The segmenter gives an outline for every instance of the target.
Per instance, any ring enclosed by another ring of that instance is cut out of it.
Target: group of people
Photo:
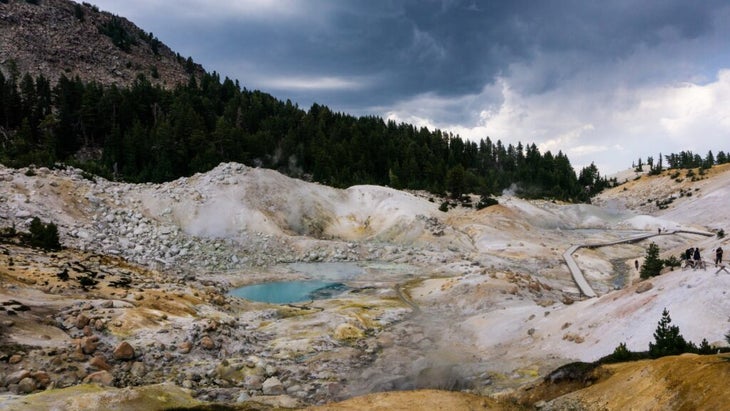
[[[685,251],[684,257],[688,265],[696,268],[702,265],[700,251],[698,247],[690,248]],[[719,245],[715,251],[715,267],[721,266],[722,264],[723,250]]]

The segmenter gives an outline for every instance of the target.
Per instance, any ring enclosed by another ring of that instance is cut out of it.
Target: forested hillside
[[[62,77],[54,87],[47,79],[26,74],[21,79],[0,75],[0,161],[8,166],[51,165],[57,162],[69,163],[110,178],[135,182],[162,182],[208,170],[225,160],[276,169],[286,174],[340,187],[358,184],[388,185],[396,188],[425,189],[440,193],[446,191],[456,197],[465,192],[497,193],[513,185],[525,197],[546,197],[574,201],[585,201],[591,192],[607,183],[593,165],[583,170],[578,178],[566,155],[540,152],[535,145],[505,145],[487,138],[477,143],[437,130],[433,131],[370,116],[359,117],[333,112],[325,106],[314,104],[307,112],[288,101],[282,102],[263,92],[243,89],[235,82],[212,73],[171,90],[153,85],[142,75],[129,87],[109,86]]]

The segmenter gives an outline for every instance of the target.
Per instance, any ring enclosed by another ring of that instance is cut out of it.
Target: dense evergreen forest
[[[247,90],[228,78],[222,81],[216,73],[206,74],[172,90],[156,87],[141,75],[130,87],[105,86],[62,76],[54,86],[46,78],[0,74],[0,162],[8,166],[70,164],[111,179],[133,182],[162,182],[208,170],[223,162],[231,161],[278,170],[288,175],[339,187],[361,184],[387,185],[395,188],[423,189],[459,197],[462,193],[497,194],[512,186],[523,197],[583,201],[612,183],[601,176],[593,163],[576,174],[566,155],[540,152],[534,144],[512,146],[488,139],[473,143],[439,130],[432,131],[371,116],[357,117],[332,111],[325,106],[314,104],[307,112],[289,101],[283,102],[263,92]]]

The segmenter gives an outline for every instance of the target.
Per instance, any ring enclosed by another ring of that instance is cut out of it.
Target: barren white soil
[[[57,224],[66,250],[110,256],[150,272],[149,285],[122,295],[101,293],[95,297],[116,299],[112,323],[124,324],[125,338],[138,347],[148,347],[153,339],[165,347],[141,348],[158,354],[187,340],[198,346],[202,322],[213,320],[227,328],[216,336],[216,355],[206,351],[170,356],[164,372],[144,384],[171,382],[189,388],[198,399],[235,401],[230,386],[262,401],[282,401],[281,394],[299,406],[398,388],[458,388],[480,393],[502,391],[544,375],[555,367],[575,360],[592,361],[608,354],[622,341],[630,350],[646,350],[665,307],[687,340],[724,346],[730,318],[730,274],[710,264],[717,246],[730,250],[725,238],[687,234],[661,235],[638,243],[579,250],[573,255],[598,298],[582,297],[561,255],[572,245],[601,243],[648,233],[676,230],[717,231],[729,224],[730,167],[715,167],[700,181],[666,175],[635,179],[634,173],[626,172],[626,183],[599,195],[591,205],[522,200],[511,196],[498,197],[499,204],[482,210],[460,206],[443,213],[437,209],[443,199],[376,186],[357,186],[341,190],[286,177],[274,171],[250,168],[237,164],[222,164],[212,171],[160,185],[134,185],[83,178],[78,170],[16,170],[0,167],[0,225],[26,231],[32,215]],[[234,286],[284,279],[338,279],[351,289],[337,298],[306,303],[304,308],[289,308],[239,300],[224,294]],[[61,285],[21,284],[16,270],[3,272],[0,301],[17,300],[29,306],[51,310],[86,301],[83,293],[61,292]],[[707,270],[675,270],[641,282],[633,262],[641,262],[650,241],[658,243],[663,257],[680,254],[688,247],[699,247],[708,263]],[[51,325],[42,333],[24,331],[23,312],[5,331],[4,341],[34,347],[65,346],[81,331]],[[260,378],[275,378],[283,386],[276,396],[241,376],[240,381],[220,370],[222,357],[232,363],[250,361],[253,355],[272,368]],[[144,322],[138,311],[155,284],[160,293],[188,299],[185,312],[158,305],[147,307],[166,320]],[[192,364],[207,386],[181,371]],[[117,334],[99,331],[109,346],[121,340]],[[5,374],[33,365],[21,363],[5,370]],[[154,355],[139,361],[154,369]],[[657,202],[676,196],[664,209]],[[119,365],[115,373],[129,372]]]

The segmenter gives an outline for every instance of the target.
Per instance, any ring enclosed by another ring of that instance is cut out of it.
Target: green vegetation
[[[664,263],[659,257],[659,248],[653,241],[647,249],[645,259],[643,264],[640,270],[640,278],[645,279],[659,275],[663,267]]]
[[[495,199],[487,195],[481,195],[479,203],[477,203],[476,207],[478,210],[498,204],[498,200]]]
[[[0,228],[0,241],[28,245],[28,246],[41,248],[45,250],[52,251],[60,250],[62,247],[60,243],[57,225],[53,223],[43,223],[38,217],[34,217],[31,221],[29,232],[16,231],[15,225]]]
[[[77,19],[81,22],[85,21],[85,13],[82,5],[75,2],[74,7],[74,14]]]
[[[31,222],[29,233],[28,241],[31,246],[41,248],[45,250],[61,250],[57,226],[53,223],[44,224],[38,217],[34,217]]]
[[[691,169],[698,168],[701,175],[708,169],[715,165],[724,164],[730,162],[730,156],[723,151],[719,151],[716,156],[710,151],[703,157],[690,151],[682,151],[677,154],[674,153],[662,156],[660,152],[658,163],[654,164],[652,157],[648,157],[646,163],[650,168],[649,174],[655,175],[661,173],[664,169],[662,164],[662,160],[666,161],[668,169]],[[639,158],[638,165],[634,164],[635,171],[640,172],[643,168],[642,158]],[[673,173],[671,178],[676,179],[680,175],[677,173]],[[694,173],[690,174],[688,171],[687,178],[694,176]]]
[[[110,20],[99,26],[99,32],[109,37],[115,46],[126,52],[131,52],[131,46],[137,44],[135,37],[125,28],[121,18],[117,16],[112,16]]]
[[[655,339],[655,343],[649,343],[649,355],[653,358],[657,358],[670,355],[676,355],[687,352],[697,352],[697,348],[691,342],[687,342],[680,333],[679,327],[671,324],[671,318],[667,309],[665,308],[662,313],[662,317],[659,322],[656,330],[653,335]]]
[[[710,345],[705,337],[698,347],[693,342],[685,340],[680,332],[679,327],[671,324],[671,316],[666,308],[662,311],[662,316],[653,335],[655,340],[649,344],[649,350],[642,352],[633,352],[628,350],[625,343],[620,343],[616,348],[613,353],[598,360],[597,363],[612,363],[638,360],[652,358],[658,358],[671,355],[678,355],[684,353],[694,353],[704,355],[714,354],[719,351],[725,352],[729,351],[727,347],[718,348]],[[730,343],[730,331],[725,336],[726,340]]]
[[[6,77],[0,72],[0,125],[8,136],[0,145],[0,163],[13,167],[66,163],[111,179],[133,182],[163,182],[209,170],[222,162],[234,161],[248,165],[275,169],[290,176],[340,187],[362,184],[390,185],[399,189],[419,189],[441,194],[448,192],[455,200],[465,193],[494,195],[514,186],[516,194],[529,198],[546,198],[575,202],[588,201],[591,196],[612,183],[600,176],[594,164],[582,170],[578,178],[565,153],[539,152],[535,144],[504,145],[487,138],[477,142],[464,140],[450,133],[386,121],[374,116],[357,117],[333,112],[327,107],[315,104],[306,112],[289,101],[283,102],[263,92],[244,89],[230,79],[223,80],[215,73],[190,78],[188,83],[169,91],[153,84],[141,74],[130,87],[105,86],[62,76],[54,86],[42,76],[34,78],[30,75]],[[121,21],[113,19],[105,26],[107,34],[129,45]],[[179,63],[194,70],[195,62],[178,56]],[[96,157],[76,158],[78,152],[103,153]]]

